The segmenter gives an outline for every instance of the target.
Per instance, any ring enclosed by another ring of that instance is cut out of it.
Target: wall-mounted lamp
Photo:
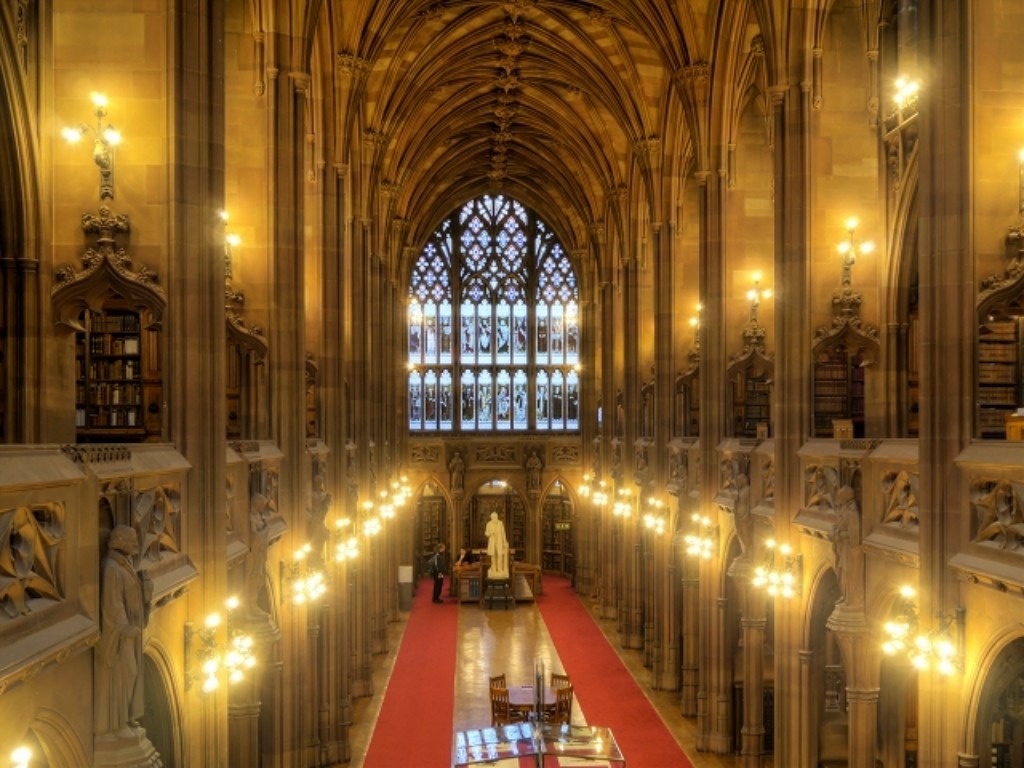
[[[895,82],[894,100],[897,110],[903,110],[915,106],[919,95],[920,87],[920,81],[910,79],[903,77],[899,77]]]
[[[759,306],[762,299],[767,299],[771,297],[772,293],[770,289],[760,289],[760,281],[762,276],[760,272],[754,272],[754,287],[747,292],[747,298],[750,302],[750,325],[757,325],[758,319],[757,315]]]
[[[701,315],[703,308],[702,303],[697,303],[695,308],[696,314],[690,317],[688,321],[693,333],[693,339],[692,356],[699,356],[701,345],[700,341]]]
[[[852,285],[852,267],[856,262],[857,254],[866,255],[874,252],[875,244],[871,241],[857,241],[856,232],[859,222],[857,218],[851,217],[846,223],[848,237],[846,241],[839,244],[837,249],[843,259],[842,287],[844,292],[848,292]]]
[[[687,554],[705,559],[710,559],[717,548],[719,532],[718,528],[709,517],[695,513],[690,517],[694,525],[693,532],[684,537]]]
[[[963,646],[964,609],[958,609],[955,617],[940,617],[940,626],[928,632],[921,631],[915,590],[907,584],[900,588],[900,595],[894,604],[889,620],[884,624],[885,639],[881,646],[885,654],[893,656],[905,656],[916,670],[923,671],[934,668],[943,676],[951,676],[962,666],[960,650]],[[955,621],[957,628],[957,638],[952,637],[951,626]]]
[[[218,638],[218,632],[222,619],[219,613],[211,613],[204,621],[204,626],[196,631],[190,621],[185,624],[184,645],[186,665],[198,664],[198,672],[186,671],[185,686],[188,690],[199,676],[203,677],[202,691],[208,694],[219,687],[221,673],[225,675],[230,683],[234,684],[244,679],[244,671],[255,666],[256,661],[253,652],[253,641],[251,636],[229,627],[227,631],[227,642],[222,644]],[[230,598],[226,603],[229,612],[238,606],[238,598]],[[193,645],[198,639],[198,643],[193,660]]]
[[[663,535],[666,527],[666,520],[663,511],[664,504],[660,499],[652,498],[647,500],[647,507],[648,511],[643,514],[643,521],[646,529],[650,530],[657,535]]]
[[[802,576],[802,556],[794,553],[788,544],[777,544],[774,539],[768,539],[765,543],[765,563],[756,568],[753,583],[755,587],[763,588],[773,597],[780,595],[786,599],[790,599],[800,593]]]
[[[110,124],[104,125],[103,121],[107,114],[107,97],[94,91],[90,96],[93,105],[96,124],[94,128],[83,123],[76,127],[63,128],[62,135],[70,143],[78,143],[87,133],[92,132],[94,137],[93,158],[100,171],[100,200],[114,200],[112,171],[113,161],[113,147],[121,142],[121,134]]]
[[[621,487],[617,492],[619,499],[612,505],[612,511],[614,516],[624,518],[631,518],[635,502],[637,499],[629,488]]]
[[[579,493],[582,497],[589,498],[594,505],[600,508],[608,503],[608,495],[606,482],[604,480],[598,481],[596,487],[591,487],[591,484],[594,479],[589,473],[583,476],[583,483],[579,489]]]
[[[11,753],[12,768],[29,768],[30,763],[32,756],[32,750],[26,746],[20,746]]]
[[[298,605],[316,602],[326,591],[326,578],[323,570],[308,559],[308,555],[312,552],[312,546],[307,542],[295,553],[291,563],[281,563],[281,579],[289,598],[293,604]]]

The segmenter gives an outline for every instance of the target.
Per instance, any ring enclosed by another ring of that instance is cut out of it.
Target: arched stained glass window
[[[410,276],[408,318],[408,417],[411,431],[573,431],[579,429],[579,289],[575,270],[553,232],[524,205],[502,196],[484,196],[470,202],[442,222],[418,256]]]

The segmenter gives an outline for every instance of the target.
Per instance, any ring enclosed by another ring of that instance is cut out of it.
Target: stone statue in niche
[[[326,490],[323,468],[321,466],[313,476],[311,500],[311,508],[308,533],[310,542],[315,552],[321,552],[329,537],[329,531],[326,524],[326,517],[332,502],[332,497]]]
[[[541,471],[543,467],[543,463],[536,450],[532,450],[526,462],[527,476],[527,486],[528,492],[532,495],[537,495],[540,491]]]
[[[487,579],[509,579],[509,547],[503,522],[499,518],[496,512],[492,512],[485,529],[485,534],[488,540],[487,551],[490,558],[490,567],[487,575]]]
[[[836,522],[832,530],[832,544],[838,583],[842,597],[836,602],[845,610],[861,609],[863,605],[864,559],[861,536],[861,521],[854,488],[843,485],[836,494]]]
[[[754,544],[754,520],[750,500],[750,487],[749,478],[742,472],[733,477],[736,494],[734,505],[734,522],[737,536],[742,548],[740,559],[746,563],[752,563],[754,556],[753,548]]]
[[[269,547],[269,500],[263,494],[256,492],[250,500],[250,533],[249,550],[246,560],[244,609],[250,617],[264,617],[268,615],[267,584],[267,558]]]
[[[464,489],[464,482],[465,462],[460,451],[455,451],[449,462],[450,480],[450,488],[453,493],[460,496]]]
[[[145,714],[142,685],[143,631],[148,621],[144,583],[135,569],[133,560],[138,552],[138,538],[135,530],[129,526],[118,525],[110,532],[107,556],[102,563],[100,616],[101,634],[96,650],[95,721],[97,736],[104,740],[136,739],[144,733],[137,721]]]

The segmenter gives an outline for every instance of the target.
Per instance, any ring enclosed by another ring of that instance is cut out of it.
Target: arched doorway
[[[161,757],[163,768],[176,768],[181,765],[178,744],[178,719],[169,694],[157,663],[150,655],[146,654],[143,661],[144,716],[140,720],[140,725],[145,729],[147,737]]]
[[[1024,765],[1024,638],[1017,638],[1002,650],[985,677],[975,729],[976,755],[991,755],[991,763],[984,762],[994,768],[1007,768]]]

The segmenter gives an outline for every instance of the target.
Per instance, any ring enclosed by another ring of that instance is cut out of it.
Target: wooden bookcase
[[[443,542],[447,544],[446,519],[446,503],[442,497],[432,496],[425,496],[420,499],[417,510],[419,551],[418,556],[418,573],[426,574],[428,561],[435,551],[438,544]],[[449,563],[454,560],[449,552]]]
[[[1006,438],[1006,418],[1019,407],[1024,406],[1024,374],[1022,349],[1021,318],[1009,316],[993,316],[980,324],[977,346],[977,370],[976,423],[979,437],[1001,439]]]
[[[150,439],[158,439],[161,433],[160,394],[161,383],[156,344],[156,331],[149,329],[145,314],[112,302],[101,311],[84,310],[81,316],[81,330],[76,333],[76,431],[79,442],[138,442]]]
[[[865,384],[863,358],[859,351],[851,352],[843,342],[824,344],[815,353],[813,389],[814,421],[814,436],[822,438],[832,438],[835,420],[849,420],[853,422],[853,437],[863,437],[865,425]]]
[[[747,359],[745,363],[733,365],[729,371],[732,399],[732,436],[743,438],[758,438],[758,425],[770,425],[771,417],[772,364],[758,356]]]
[[[572,576],[574,563],[572,521],[572,508],[568,500],[559,497],[545,499],[542,514],[542,570],[546,573]]]
[[[674,431],[674,437],[699,437],[699,418],[700,414],[699,401],[699,366],[695,366],[676,378],[675,397],[675,405],[676,409]]]

